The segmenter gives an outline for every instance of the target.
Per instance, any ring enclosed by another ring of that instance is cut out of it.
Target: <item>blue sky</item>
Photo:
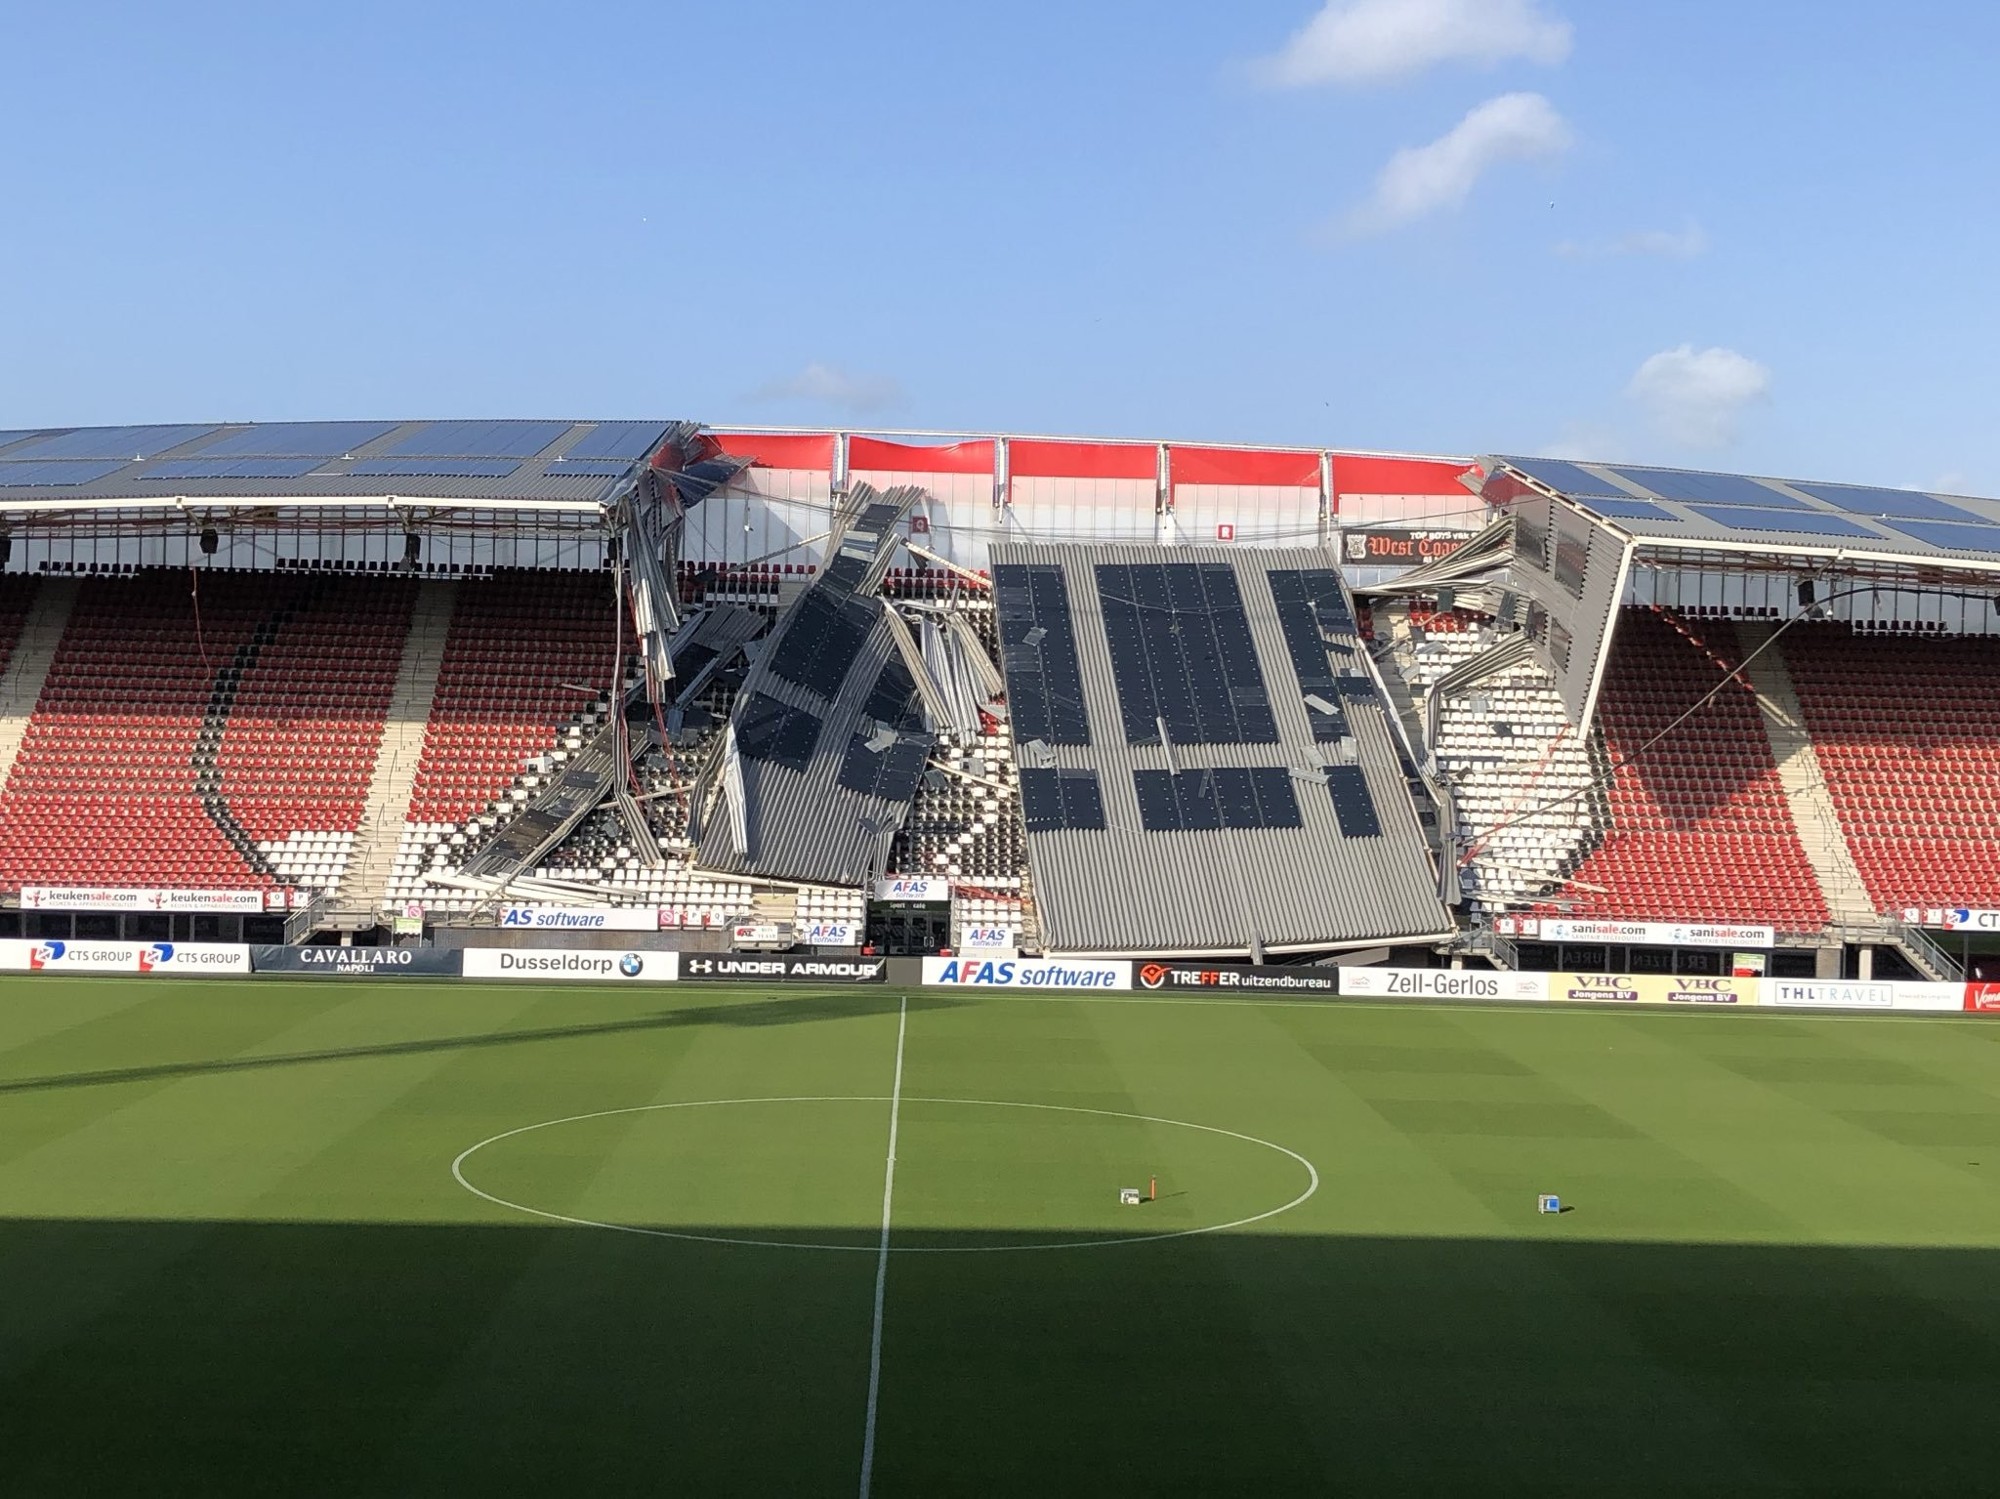
[[[642,4],[42,5],[0,3],[6,228],[0,234],[0,427],[158,420],[458,415],[690,416],[704,421],[1026,430],[1478,453],[1547,451],[1999,493],[2000,117],[1989,61],[2000,54],[2000,7],[1947,0],[1379,0],[1102,3]]]

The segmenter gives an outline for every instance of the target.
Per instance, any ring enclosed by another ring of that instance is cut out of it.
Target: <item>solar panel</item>
[[[1380,836],[1381,829],[1375,806],[1362,769],[1357,765],[1325,766],[1327,782],[1342,837],[1354,838]]]
[[[21,445],[7,455],[10,459],[116,459],[128,462],[158,455],[216,429],[211,425],[165,425],[77,429]]]
[[[1089,745],[1090,739],[1065,576],[1059,567],[1005,564],[994,567],[994,584],[1002,653],[1014,736],[1019,740],[1041,739],[1051,744]]]
[[[1281,628],[1316,742],[1335,742],[1349,732],[1346,716],[1341,707],[1336,675],[1329,661],[1325,636],[1329,630],[1352,633],[1353,625],[1337,575],[1330,570],[1269,570],[1267,574]]]
[[[1029,833],[1061,830],[1102,831],[1106,826],[1097,774],[1094,770],[1023,769],[1020,774],[1024,826]]]
[[[1712,522],[1746,532],[1792,532],[1861,538],[1880,542],[1880,536],[1843,518],[1800,507],[1794,510],[1759,510],[1735,507],[1713,507],[1697,505],[1690,507]]]
[[[1985,518],[1926,494],[1905,490],[1839,485],[1796,483],[1791,486],[1852,514],[1889,518],[1894,522],[1906,520],[1937,521],[1955,523],[1981,523]]]
[[[165,460],[151,466],[140,478],[151,481],[170,481],[204,479],[281,479],[301,477],[322,466],[326,460],[317,457],[299,458],[262,457],[229,459],[204,456],[182,460]]]
[[[1776,508],[1797,505],[1796,501],[1747,476],[1666,469],[1621,466],[1612,471],[1667,500]]]
[[[736,716],[736,736],[739,751],[748,758],[771,761],[802,772],[810,761],[822,727],[822,719],[761,693],[752,693],[741,703]]]
[[[43,429],[30,429],[26,430],[0,431],[0,456],[5,456],[4,451],[9,446],[20,442],[25,439],[40,436]]]
[[[228,433],[200,450],[199,459],[254,457],[291,457],[330,460],[349,455],[356,449],[392,431],[397,424],[378,422],[277,422],[259,424]]]
[[[0,487],[58,487],[88,484],[126,467],[127,460],[113,460],[0,461]]]
[[[890,801],[906,802],[913,798],[929,757],[927,739],[908,737],[900,738],[878,750],[870,747],[869,736],[858,733],[849,740],[838,773],[839,784],[848,789]]]
[[[1651,502],[1631,499],[1614,499],[1606,497],[1587,497],[1579,501],[1583,507],[1605,519],[1632,519],[1653,521],[1678,522],[1680,517]]]
[[[1275,743],[1278,737],[1234,571],[1228,564],[1100,564],[1095,568],[1127,743],[1158,744],[1160,721],[1174,743]]]
[[[899,653],[890,657],[882,667],[863,710],[868,718],[900,730],[916,731],[924,727],[914,680]]]
[[[353,477],[421,477],[500,478],[513,474],[521,465],[518,459],[464,458],[402,456],[371,459],[356,463],[348,470]]]
[[[1140,810],[1142,828],[1147,831],[1206,831],[1223,829],[1296,828],[1303,824],[1289,772],[1281,767],[1210,767],[1174,773],[1162,770],[1134,770],[1134,787]]]
[[[831,701],[866,640],[876,620],[876,607],[867,601],[854,598],[819,582],[805,593],[791,611],[783,633],[772,649],[771,670],[780,677]]]
[[[1518,471],[1528,475],[1549,488],[1568,496],[1606,495],[1617,497],[1628,493],[1612,482],[1589,473],[1578,464],[1562,460],[1533,458],[1505,458],[1504,462]]]
[[[385,451],[385,457],[470,458],[524,458],[536,455],[569,430],[571,423],[539,421],[445,421],[430,423]]]
[[[1979,553],[1989,555],[2000,554],[2000,526],[1972,524],[1956,525],[1925,521],[1893,520],[1885,523],[1901,534],[1943,549]]]
[[[577,440],[565,453],[565,460],[572,461],[594,459],[618,461],[622,469],[651,453],[665,434],[665,425],[658,422],[602,422]]]

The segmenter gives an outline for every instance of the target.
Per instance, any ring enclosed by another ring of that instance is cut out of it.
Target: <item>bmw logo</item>
[[[622,956],[619,962],[619,970],[624,977],[634,978],[640,975],[644,967],[643,959],[637,954],[629,952]]]

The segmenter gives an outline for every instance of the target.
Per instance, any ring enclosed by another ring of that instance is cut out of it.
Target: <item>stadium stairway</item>
[[[1877,922],[1878,913],[1850,851],[1820,765],[1793,682],[1780,650],[1765,648],[1775,632],[1767,621],[1739,620],[1735,635],[1747,659],[1743,675],[1753,688],[1795,826],[1834,922],[1864,928]]]
[[[336,928],[364,929],[376,925],[388,900],[388,887],[409,806],[458,589],[455,581],[429,580],[421,584],[399,666],[381,745],[369,784],[365,810],[349,871],[328,921]]]
[[[36,585],[33,580],[21,580],[21,587],[33,590],[23,623],[6,656],[4,672],[0,672],[0,786],[4,783],[20,753],[33,713],[66,628],[79,586],[76,579],[50,577]]]

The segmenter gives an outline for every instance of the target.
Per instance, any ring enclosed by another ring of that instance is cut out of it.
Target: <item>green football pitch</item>
[[[859,1492],[946,1493],[1988,1491],[2000,1477],[2000,1027],[1962,1021],[912,993],[17,978],[0,984],[0,1474],[7,1493]]]

